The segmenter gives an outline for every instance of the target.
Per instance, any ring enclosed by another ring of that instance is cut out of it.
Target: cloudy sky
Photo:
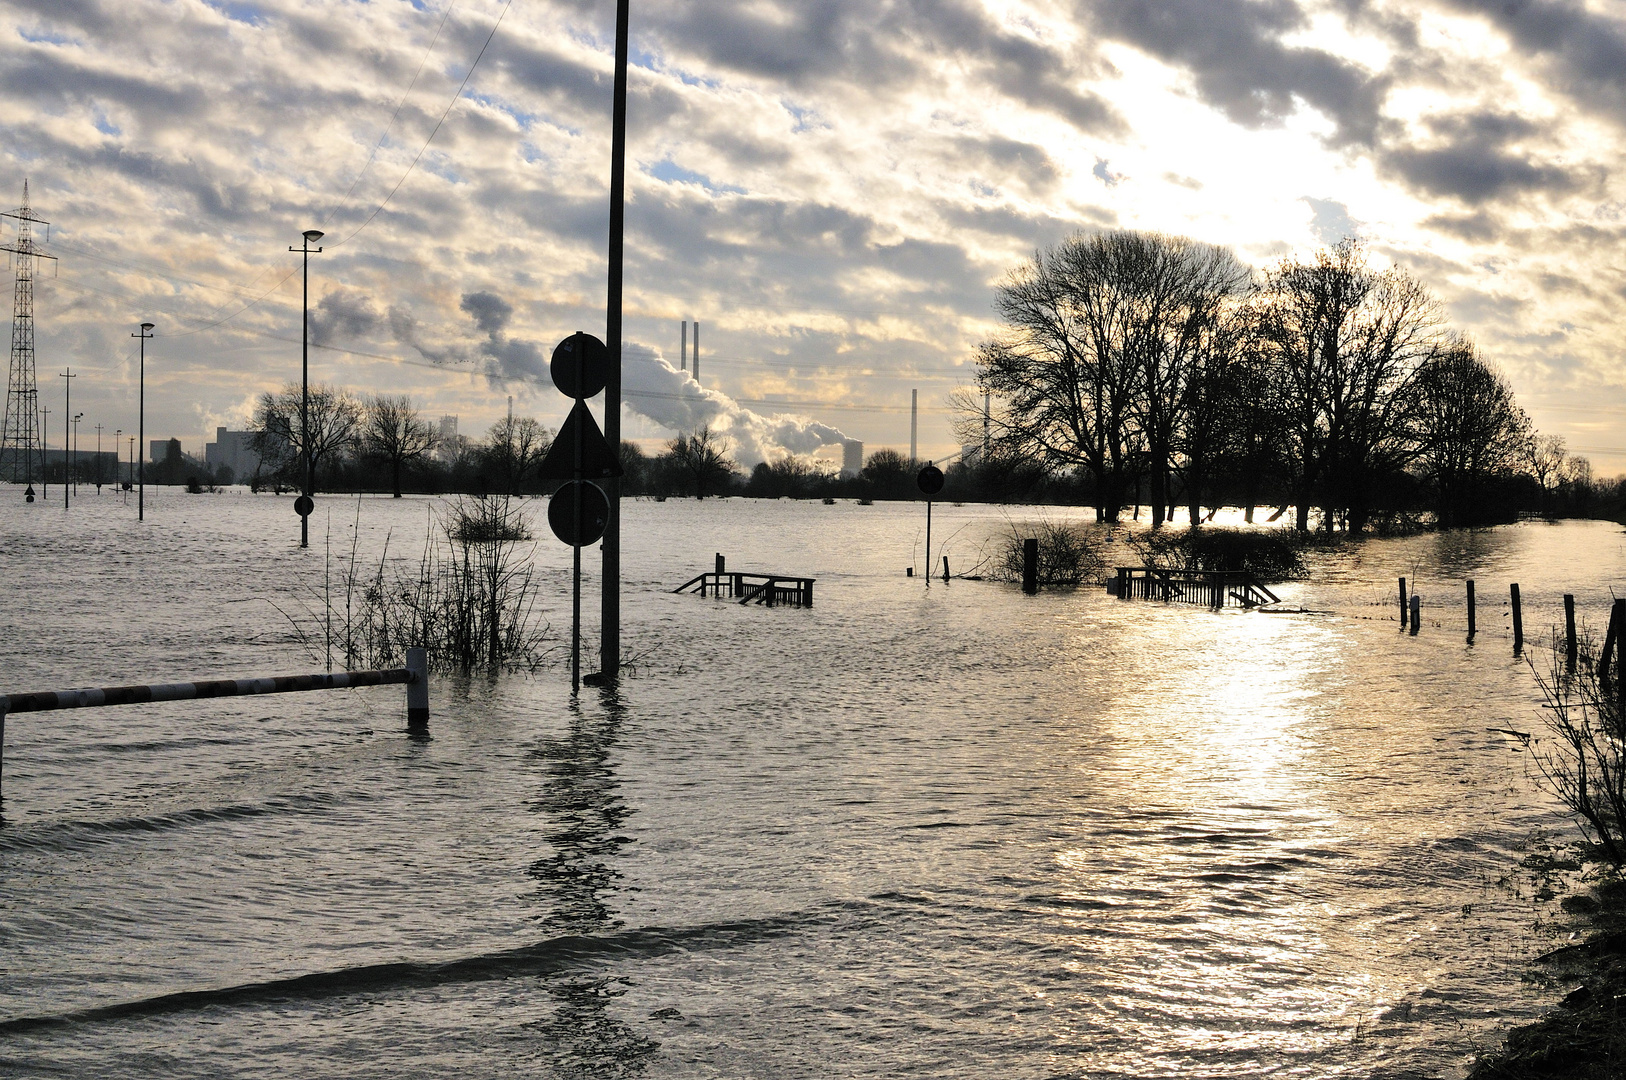
[[[1402,263],[1423,278],[1511,381],[1535,421],[1609,473],[1625,471],[1626,186],[1618,174],[1626,128],[1626,0],[633,0],[627,246],[630,436],[655,442],[697,418],[722,418],[748,456],[846,436],[907,449],[910,389],[920,389],[922,456],[951,453],[946,394],[968,382],[975,344],[994,331],[990,289],[1015,263],[1080,228],[1158,228],[1229,246],[1257,267],[1357,232],[1377,261]],[[45,396],[71,364],[85,424],[134,427],[134,324],[150,319],[147,432],[198,448],[216,425],[241,426],[255,394],[299,374],[300,231],[322,228],[326,251],[312,258],[313,377],[364,392],[409,393],[428,414],[457,413],[464,434],[481,434],[508,406],[556,426],[567,410],[544,372],[553,343],[576,329],[603,334],[613,0],[40,0],[0,3],[0,203],[17,204],[25,177],[60,261],[37,286],[39,374]],[[700,321],[704,394],[675,375],[681,319]]]

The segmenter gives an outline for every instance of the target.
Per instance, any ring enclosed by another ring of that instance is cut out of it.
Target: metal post
[[[321,239],[325,235],[321,230],[310,229],[302,234],[304,241],[301,248],[289,248],[290,252],[301,252],[303,261],[302,322],[302,385],[301,444],[305,467],[305,480],[302,493],[308,502],[314,494],[314,461],[310,444],[308,376],[308,258],[312,250],[309,245]],[[308,548],[308,514],[301,514],[301,548]],[[319,247],[315,251],[320,254],[323,249]]]
[[[408,732],[415,735],[427,735],[429,719],[429,673],[426,647],[409,647],[406,651],[406,667],[413,677],[407,685]]]
[[[1401,628],[1404,631],[1406,625],[1408,613],[1406,577],[1399,577],[1399,599]]]
[[[607,367],[605,384],[604,432],[611,454],[619,458],[621,438],[623,262],[629,4],[630,0],[617,0],[614,82],[612,113],[612,146],[607,297]],[[605,479],[608,510],[601,548],[601,677],[609,682],[618,678],[620,663],[620,480],[615,477]],[[695,375],[698,379],[698,327],[696,323]]]
[[[1466,602],[1468,631],[1467,636],[1468,642],[1472,643],[1476,633],[1476,614],[1475,581],[1469,578],[1466,582]]]
[[[910,460],[912,464],[917,458],[918,454],[918,389],[911,389],[911,424],[910,447]]]
[[[64,443],[64,510],[69,508],[69,489],[71,482],[72,457],[70,429],[72,421],[71,398],[71,380],[77,376],[73,375],[70,367],[61,375],[65,380]]]
[[[931,580],[931,536],[932,514],[932,500],[928,499],[927,504],[925,551],[925,561],[924,570],[928,588]]]
[[[153,336],[154,323],[142,322],[138,333],[130,335],[141,339],[140,348],[140,355],[138,403],[138,435],[135,443],[132,443],[132,459],[135,458],[136,444],[145,445],[144,438],[144,351],[145,341]],[[139,465],[138,504],[138,521],[144,521],[144,456]]]

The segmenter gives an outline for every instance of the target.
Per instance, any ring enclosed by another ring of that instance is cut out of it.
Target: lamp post
[[[154,323],[142,322],[138,333],[130,335],[141,339],[140,350],[139,384],[138,397],[138,434],[135,442],[144,445],[144,353],[145,341],[153,336]],[[138,521],[144,521],[144,458],[139,462],[138,510]],[[135,454],[135,443],[132,443],[132,461]]]
[[[132,436],[129,440],[129,445],[130,449],[129,453],[128,474],[125,484],[125,503],[127,506],[127,500],[128,492],[134,481],[135,459],[135,451],[136,437]]]
[[[102,471],[102,466],[101,451],[103,425],[99,423],[96,426],[97,438],[96,481],[97,494],[100,494],[102,483],[101,475]]]
[[[47,407],[42,407],[39,411],[42,417],[39,428],[41,435],[40,441],[41,449],[42,486],[41,497],[42,501],[48,498],[48,482],[46,468],[48,461],[48,421],[51,410]]]
[[[301,252],[303,257],[302,344],[302,371],[301,444],[305,467],[305,475],[302,496],[295,504],[301,520],[301,548],[308,548],[308,518],[314,507],[312,497],[314,489],[314,459],[311,452],[309,424],[308,357],[308,279],[309,254],[313,252],[311,246],[325,236],[321,230],[311,229],[302,233],[304,244],[299,248],[289,247],[290,252]],[[318,247],[313,250],[319,254],[323,249]]]
[[[72,482],[74,495],[77,496],[77,431],[78,423],[83,419],[83,412],[72,415],[72,436],[69,471]]]

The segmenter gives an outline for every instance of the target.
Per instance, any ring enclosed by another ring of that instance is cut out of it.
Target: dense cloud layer
[[[1148,227],[1233,246],[1257,265],[1358,231],[1377,250],[1418,269],[1508,373],[1542,424],[1622,469],[1605,426],[1626,403],[1626,369],[1614,344],[1626,294],[1617,252],[1626,227],[1626,197],[1616,176],[1626,110],[1626,21],[1617,5],[1550,0],[1491,5],[1455,0],[692,0],[634,6],[627,221],[627,336],[675,356],[680,318],[705,324],[705,388],[678,377],[657,353],[629,352],[628,372],[673,396],[631,401],[630,432],[653,443],[709,414],[749,457],[828,446],[840,425],[872,446],[906,444],[908,390],[921,389],[923,453],[950,449],[942,403],[992,324],[989,288],[1017,261],[1079,228]],[[118,427],[134,404],[125,325],[152,319],[148,425],[195,443],[217,423],[239,424],[254,393],[298,373],[300,231],[314,226],[328,233],[311,259],[311,337],[323,350],[315,375],[365,391],[403,392],[478,431],[503,411],[507,394],[551,424],[565,412],[545,373],[553,342],[578,329],[603,333],[612,5],[581,0],[334,4],[327,0],[25,0],[6,5],[0,55],[0,190],[18,192],[27,175],[63,263],[38,289],[41,371],[73,363],[88,417]],[[742,410],[740,399],[788,400],[826,424]]]

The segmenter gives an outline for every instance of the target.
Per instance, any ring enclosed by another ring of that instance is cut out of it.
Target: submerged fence
[[[415,735],[427,735],[429,715],[427,650],[423,648],[406,649],[406,666],[402,668],[243,679],[223,679],[0,695],[0,784],[3,780],[5,723],[8,714],[80,708],[117,706],[158,702],[311,691],[394,684],[406,685],[408,732]]]

